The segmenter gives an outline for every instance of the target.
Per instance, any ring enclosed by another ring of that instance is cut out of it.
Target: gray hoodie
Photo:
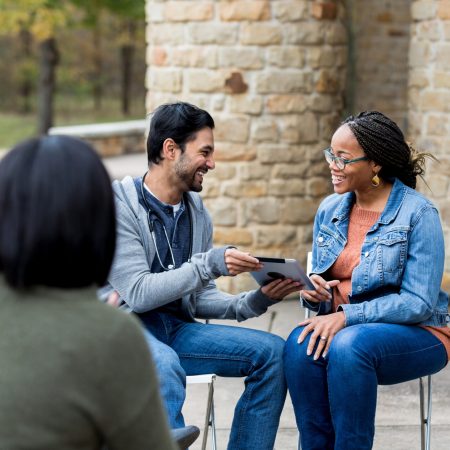
[[[151,273],[150,268],[155,257],[155,249],[149,230],[146,211],[139,202],[133,179],[126,176],[121,182],[115,181],[112,186],[116,197],[117,220],[118,224],[116,253],[109,277],[109,285],[101,291],[105,292],[115,289],[129,309],[137,313],[145,312],[181,298],[182,315],[192,320],[195,317],[205,319],[213,318],[242,320],[260,315],[276,302],[263,294],[260,289],[235,295],[226,294],[218,290],[213,280],[223,275],[229,275],[224,259],[224,254],[227,247],[212,248],[212,239],[213,229],[211,219],[199,195],[192,192],[188,193],[191,213],[193,236],[191,260],[180,267],[170,271],[159,273]]]

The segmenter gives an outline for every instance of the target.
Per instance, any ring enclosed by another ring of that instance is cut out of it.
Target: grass
[[[120,110],[120,106],[117,101],[111,100],[104,100],[101,110],[95,111],[91,101],[72,98],[60,99],[57,99],[55,107],[55,126],[73,125],[93,123],[113,122],[118,121],[141,119],[145,118],[145,114],[143,102],[135,102],[132,106],[130,115],[124,116]],[[9,149],[17,143],[22,140],[36,135],[37,123],[37,118],[36,113],[26,114],[20,114],[13,112],[0,111],[0,154],[2,149]]]

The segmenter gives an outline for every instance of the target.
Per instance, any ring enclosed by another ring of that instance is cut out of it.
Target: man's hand
[[[304,327],[298,339],[298,343],[302,343],[308,334],[311,333],[311,335],[307,350],[307,355],[311,355],[318,339],[317,347],[314,355],[314,359],[317,360],[321,354],[324,358],[328,352],[329,348],[334,337],[339,331],[345,327],[345,313],[342,311],[341,311],[327,315],[316,316],[308,319],[298,324]]]
[[[106,304],[108,304],[114,307],[118,307],[120,303],[120,297],[117,291],[113,291],[108,297],[106,301]]]
[[[328,281],[324,280],[321,276],[315,274],[311,275],[310,279],[317,290],[302,290],[300,293],[301,298],[310,302],[317,303],[323,301],[331,300],[332,296],[330,291],[332,287],[334,287],[340,283],[339,280],[334,280]]]
[[[260,270],[263,266],[258,260],[258,259],[250,255],[250,253],[245,253],[240,251],[235,248],[228,248],[225,252],[225,263],[229,272],[231,276],[234,276],[244,272],[248,272]]]
[[[294,281],[290,279],[277,279],[272,281],[261,288],[261,290],[265,295],[274,300],[281,300],[288,295],[294,292],[298,292],[304,286],[302,283]]]

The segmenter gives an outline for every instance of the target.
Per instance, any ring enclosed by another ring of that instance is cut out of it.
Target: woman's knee
[[[307,362],[308,358],[309,358],[306,353],[307,348],[307,344],[308,338],[303,343],[299,344],[298,339],[304,327],[297,327],[292,331],[285,344],[283,357],[284,363],[284,367],[291,370],[293,369],[297,369]]]
[[[342,364],[346,365],[350,363],[369,356],[369,346],[367,340],[367,334],[364,328],[364,325],[355,325],[344,329],[343,329],[335,335],[331,343],[328,353],[328,358],[329,362],[333,362],[335,364]]]

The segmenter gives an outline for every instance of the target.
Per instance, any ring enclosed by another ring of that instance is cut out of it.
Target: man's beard
[[[200,170],[206,174],[208,170],[207,167],[203,167],[196,169],[192,174],[192,169],[189,169],[188,164],[187,165],[185,159],[183,155],[175,166],[174,170],[180,180],[187,186],[189,191],[197,192],[201,192],[203,188],[202,183],[196,181],[197,172]]]

